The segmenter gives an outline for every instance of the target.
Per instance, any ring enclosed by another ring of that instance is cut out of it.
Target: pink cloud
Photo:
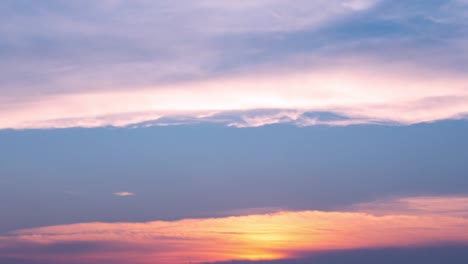
[[[468,110],[468,78],[464,76],[431,72],[400,65],[384,65],[367,61],[359,62],[348,62],[342,66],[332,66],[292,72],[286,70],[265,72],[255,75],[247,73],[234,76],[150,87],[133,87],[121,90],[48,95],[27,99],[10,100],[1,105],[0,128],[54,128],[77,127],[124,126],[152,120],[182,116],[194,120],[209,120],[213,116],[220,113],[250,111],[260,109],[272,109],[276,112],[237,117],[243,122],[229,120],[227,124],[233,126],[258,126],[277,123],[288,122],[303,126],[319,124],[332,125],[345,125],[361,123],[391,123],[408,124],[466,117]],[[349,118],[341,121],[322,121],[303,118],[304,112],[332,112]]]

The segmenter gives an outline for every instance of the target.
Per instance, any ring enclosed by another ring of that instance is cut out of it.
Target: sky
[[[468,43],[468,1],[464,0],[258,0],[242,1],[220,0],[70,0],[1,0],[0,5],[0,264],[88,264],[257,263],[279,264],[318,263],[347,264],[388,263],[468,263]]]

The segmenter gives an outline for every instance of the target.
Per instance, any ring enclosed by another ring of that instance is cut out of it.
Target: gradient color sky
[[[76,0],[1,0],[0,5],[0,264],[115,263],[119,264],[188,263],[263,261],[270,263],[388,263],[468,263],[468,211],[468,0],[417,0],[401,1],[379,0],[253,0],[249,1],[211,0]]]

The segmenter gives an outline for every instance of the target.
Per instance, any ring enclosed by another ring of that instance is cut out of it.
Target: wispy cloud
[[[0,128],[45,128],[123,126],[157,120],[175,119],[183,115],[189,122],[203,121],[208,114],[249,113],[223,122],[227,125],[242,127],[287,122],[299,125],[347,125],[361,123],[387,123],[412,124],[466,116],[467,80],[468,59],[466,49],[466,2],[458,0],[432,3],[422,6],[414,3],[377,0],[290,1],[282,0],[265,0],[226,2],[207,0],[180,3],[172,1],[87,1],[76,3],[49,0],[31,5],[9,0],[1,2],[0,29],[5,41],[0,48],[0,70],[4,73],[0,79]],[[331,112],[348,118],[345,120],[324,121],[304,118],[303,112]],[[258,109],[274,109],[270,114],[252,115]]]

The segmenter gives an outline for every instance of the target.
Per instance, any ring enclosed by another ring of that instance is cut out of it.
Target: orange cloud
[[[290,212],[286,211],[270,214],[201,219],[191,219],[169,222],[159,221],[143,223],[85,223],[37,228],[17,231],[7,236],[0,237],[0,254],[12,257],[33,258],[56,260],[63,258],[82,261],[102,261],[127,264],[176,263],[218,261],[237,259],[250,260],[277,259],[293,257],[300,253],[327,250],[410,246],[428,245],[443,243],[468,243],[468,218],[465,217],[468,210],[465,197],[423,197],[421,198],[407,198],[356,206],[351,209],[339,212],[305,211]],[[5,250],[10,245],[35,245],[39,247],[64,244],[87,243],[107,246],[88,251],[55,254],[34,252],[16,255]],[[377,213],[371,213],[375,207],[388,209],[387,214],[382,209]]]

